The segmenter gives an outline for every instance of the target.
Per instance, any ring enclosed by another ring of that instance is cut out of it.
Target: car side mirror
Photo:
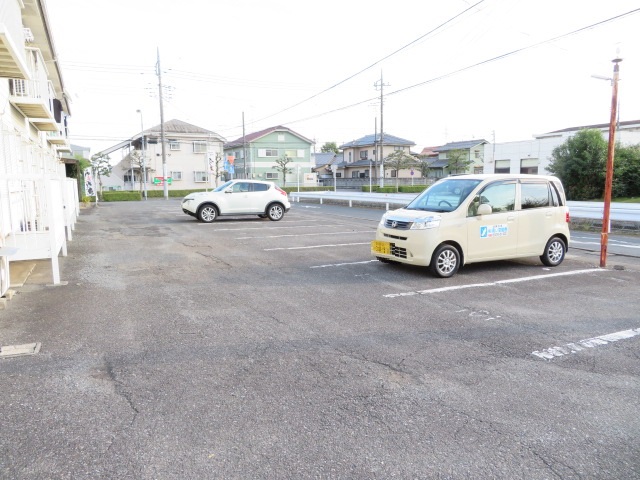
[[[228,187],[230,188],[225,189],[225,193],[233,193],[233,191],[232,187]]]
[[[477,214],[480,215],[487,215],[492,213],[492,208],[489,204],[483,203],[478,206]]]

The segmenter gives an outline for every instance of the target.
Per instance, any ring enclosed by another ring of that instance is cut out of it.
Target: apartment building
[[[61,73],[53,43],[47,12],[43,0],[1,0],[0,5],[0,297],[5,295],[11,283],[10,266],[13,262],[46,259],[51,259],[53,283],[60,283],[58,256],[65,255],[79,209],[77,181],[65,177],[65,165],[61,158],[62,153],[71,151],[67,135],[69,107]]]

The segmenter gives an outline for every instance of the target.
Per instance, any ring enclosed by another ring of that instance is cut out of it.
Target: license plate
[[[371,244],[371,251],[375,253],[389,255],[391,254],[391,246],[390,242],[382,241],[372,241]]]

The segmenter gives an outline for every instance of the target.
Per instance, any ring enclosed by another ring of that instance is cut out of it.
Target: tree
[[[614,162],[614,174],[612,190],[612,196],[620,198],[625,197],[640,197],[640,145],[624,146],[618,144],[615,149]]]
[[[399,174],[400,170],[408,168],[418,162],[417,158],[403,150],[396,150],[388,156],[385,160],[385,169],[389,168],[396,171],[396,191],[398,191],[398,184]]]
[[[94,155],[91,160],[91,165],[95,174],[96,175],[99,187],[98,191],[101,192],[102,190],[102,176],[110,176],[112,170],[112,166],[110,164],[110,158],[108,155],[100,154],[98,155]]]
[[[603,198],[605,180],[607,152],[608,145],[601,132],[595,129],[583,129],[554,149],[552,153],[552,158],[547,170],[558,177],[562,181],[568,200],[590,200]]]
[[[321,152],[324,153],[339,153],[339,150],[337,146],[336,142],[326,142],[321,148]]]
[[[275,170],[283,174],[283,187],[286,186],[286,176],[288,173],[292,173],[292,169],[286,167],[292,160],[286,154],[276,160],[277,167],[274,167]]]
[[[459,171],[466,172],[467,168],[474,162],[469,158],[468,152],[462,149],[454,149],[449,151],[447,156],[448,160],[448,164],[447,167],[451,173],[458,173]]]
[[[141,174],[144,170],[144,175],[146,175],[146,167],[144,159],[141,154],[138,150],[134,150],[129,156],[131,164],[131,169],[125,168],[123,167],[124,170],[133,170],[137,169]],[[144,179],[138,183],[140,183],[139,188],[141,193],[143,189],[143,182],[147,179]]]
[[[222,158],[221,153],[217,151],[214,158],[209,157],[209,162],[210,170],[214,175],[216,187],[218,186],[218,181],[221,174]]]
[[[423,177],[428,178],[431,166],[434,162],[438,160],[438,157],[417,157],[417,167]]]

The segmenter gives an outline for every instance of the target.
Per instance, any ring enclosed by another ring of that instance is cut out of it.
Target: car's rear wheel
[[[559,265],[563,260],[565,256],[566,252],[566,247],[565,243],[561,238],[557,237],[552,237],[547,243],[543,255],[540,256],[540,259],[544,265],[552,267]]]
[[[446,244],[439,247],[433,254],[430,265],[431,272],[435,275],[442,278],[448,278],[454,275],[458,271],[460,264],[460,253],[454,246]]]
[[[285,211],[284,207],[280,204],[276,203],[271,205],[268,208],[267,215],[269,219],[273,221],[277,221],[281,219],[284,215]]]
[[[218,214],[216,207],[212,205],[204,205],[199,209],[198,214],[198,219],[205,223],[209,223],[213,222],[217,218]]]

